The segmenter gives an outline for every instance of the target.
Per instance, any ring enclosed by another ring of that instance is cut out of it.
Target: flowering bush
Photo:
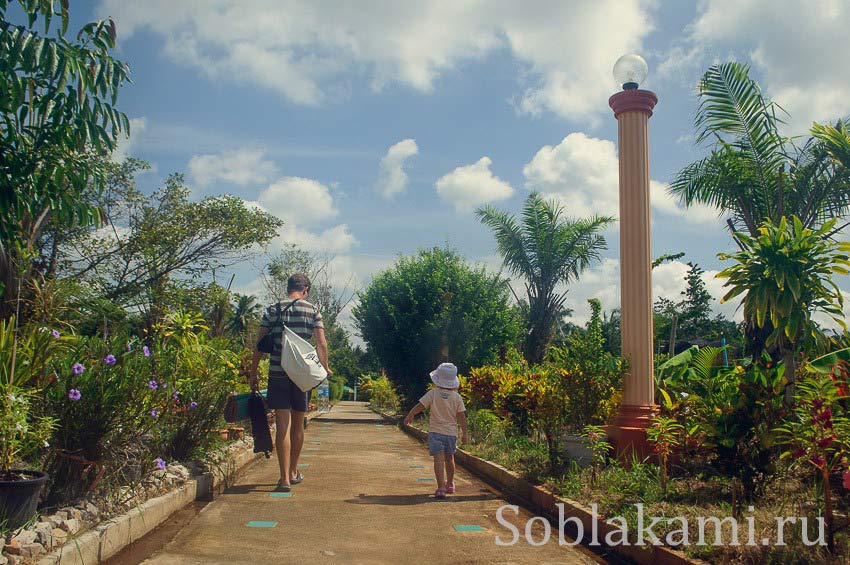
[[[830,376],[815,374],[806,377],[796,385],[794,409],[784,423],[776,429],[787,450],[780,457],[808,467],[822,480],[824,496],[824,511],[829,548],[833,549],[833,513],[830,475],[837,470],[843,470],[844,486],[850,488],[850,422],[840,402],[848,397],[842,393],[841,389]]]
[[[120,479],[128,460],[137,460],[126,450],[147,451],[153,448],[150,431],[155,424],[145,417],[153,405],[152,390],[147,386],[153,370],[152,360],[140,349],[126,350],[124,336],[108,342],[94,337],[68,338],[68,347],[53,359],[50,381],[45,391],[46,407],[57,423],[51,439],[52,448],[45,465],[51,477],[48,495],[49,502],[60,503],[79,497],[105,480]]]

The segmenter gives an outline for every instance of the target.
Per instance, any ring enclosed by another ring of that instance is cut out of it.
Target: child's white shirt
[[[430,409],[429,432],[453,436],[458,436],[457,423],[457,413],[466,411],[462,398],[456,390],[452,390],[437,388],[433,388],[426,393],[419,401],[424,406]]]

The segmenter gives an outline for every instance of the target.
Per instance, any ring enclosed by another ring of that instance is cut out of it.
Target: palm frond
[[[745,159],[752,162],[759,190],[766,201],[772,201],[773,186],[769,179],[785,160],[785,139],[779,135],[775,104],[764,99],[757,83],[749,77],[749,66],[736,62],[729,62],[711,66],[701,79],[698,89],[701,100],[695,120],[699,144],[710,137],[735,147]]]

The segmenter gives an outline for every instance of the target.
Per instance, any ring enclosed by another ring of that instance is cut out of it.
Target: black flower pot
[[[31,520],[36,512],[41,489],[48,477],[46,473],[38,471],[20,470],[12,470],[11,473],[28,477],[22,480],[0,480],[0,530],[13,530],[19,528]]]

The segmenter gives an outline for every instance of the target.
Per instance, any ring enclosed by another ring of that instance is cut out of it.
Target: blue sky
[[[119,37],[117,56],[131,65],[133,82],[120,92],[119,107],[133,119],[134,132],[118,151],[150,161],[156,168],[138,181],[151,191],[171,172],[184,172],[197,197],[228,191],[283,217],[287,223],[273,247],[287,240],[332,255],[335,279],[366,286],[372,274],[419,248],[450,243],[471,260],[499,268],[494,240],[470,211],[486,202],[516,213],[530,189],[558,198],[571,216],[616,212],[616,124],[606,99],[618,89],[610,73],[621,53],[639,52],[648,60],[650,75],[644,85],[661,98],[650,124],[654,254],[683,251],[707,270],[707,283],[715,297],[721,294],[716,253],[731,249],[722,219],[709,209],[684,210],[665,193],[665,185],[680,168],[706,153],[693,145],[694,84],[710,63],[734,59],[748,63],[766,92],[789,111],[788,133],[804,133],[812,123],[850,114],[850,61],[844,56],[850,4],[836,0],[702,0],[695,3],[671,0],[418,2],[227,1],[219,0],[103,0],[73,3],[74,24],[111,15],[117,22]],[[570,303],[579,322],[587,318],[586,298],[597,296],[608,310],[619,303],[617,227],[608,230],[609,247],[604,260],[570,288]],[[676,261],[654,271],[654,294],[678,299],[686,266]],[[262,294],[255,265],[247,263],[235,268],[237,289]],[[286,204],[295,201],[306,213],[293,218]],[[735,306],[715,304],[716,310],[731,314]]]

